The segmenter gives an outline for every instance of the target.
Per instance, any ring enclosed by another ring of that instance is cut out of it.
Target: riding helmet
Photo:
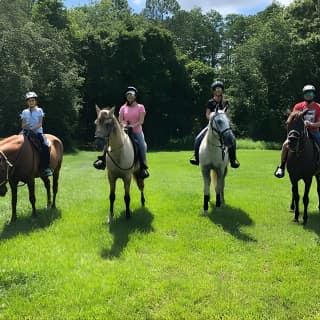
[[[315,87],[312,85],[305,85],[302,90],[303,92],[304,93],[310,91],[314,92],[315,94],[316,90]]]
[[[218,80],[216,81],[214,81],[211,85],[211,89],[214,90],[218,87],[220,87],[224,92],[224,83],[222,81]]]
[[[128,94],[137,95],[138,91],[134,86],[128,86],[125,92],[126,97]]]
[[[25,99],[27,100],[31,98],[36,98],[34,99],[38,98],[38,96],[35,92],[31,91],[29,93],[28,91],[25,95]]]

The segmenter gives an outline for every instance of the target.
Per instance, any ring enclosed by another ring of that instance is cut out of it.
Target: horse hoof
[[[205,210],[199,215],[204,216],[208,216],[208,212],[209,211]]]
[[[128,221],[131,217],[131,213],[130,212],[126,212],[126,218]]]

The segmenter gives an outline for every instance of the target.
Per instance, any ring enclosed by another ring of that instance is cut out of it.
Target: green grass
[[[293,223],[289,210],[291,186],[287,176],[281,180],[274,178],[273,172],[280,158],[280,151],[252,150],[240,149],[238,153],[241,166],[238,170],[230,169],[227,176],[225,193],[226,207],[217,210],[212,203],[209,217],[202,217],[202,180],[199,168],[189,165],[190,151],[172,152],[150,152],[148,156],[151,176],[145,183],[146,208],[140,208],[138,189],[133,184],[131,193],[133,216],[129,222],[124,219],[123,183],[118,181],[115,207],[116,217],[110,228],[106,223],[108,208],[108,186],[105,173],[92,168],[92,162],[97,154],[93,152],[82,152],[65,156],[61,176],[56,210],[45,210],[45,193],[40,180],[36,183],[38,218],[32,220],[26,187],[20,187],[18,195],[18,221],[12,225],[6,224],[10,217],[10,197],[0,200],[0,319],[186,319],[320,319],[320,302],[319,255],[320,216],[318,212],[315,185],[310,192],[309,224],[305,227]]]

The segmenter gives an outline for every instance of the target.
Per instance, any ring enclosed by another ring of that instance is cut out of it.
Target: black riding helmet
[[[222,81],[218,80],[216,81],[214,81],[211,85],[211,89],[214,90],[218,87],[220,87],[224,92],[224,83]]]

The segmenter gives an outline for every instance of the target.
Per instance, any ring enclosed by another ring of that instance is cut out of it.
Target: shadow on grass
[[[44,229],[48,227],[57,219],[61,218],[61,211],[57,209],[37,209],[37,217],[32,217],[31,213],[27,216],[19,217],[18,215],[16,222],[12,223],[8,223],[4,226],[0,235],[0,240],[9,239],[14,237],[19,234],[28,234],[38,229]]]
[[[136,232],[145,233],[149,233],[154,231],[153,226],[152,228],[153,215],[148,209],[144,208],[140,208],[133,211],[131,218],[128,221],[125,217],[125,212],[122,212],[120,217],[114,219],[109,228],[110,233],[113,234],[113,243],[111,249],[103,248],[101,251],[101,257],[107,259],[111,259],[120,257],[123,251],[127,245],[129,241],[129,235]]]
[[[320,237],[320,216],[319,211],[315,211],[313,212],[309,212],[308,215],[308,219],[307,223],[304,227],[305,229],[310,230],[314,232]],[[301,224],[302,220],[303,212],[302,214],[300,212],[299,220]]]
[[[229,233],[236,238],[243,241],[252,242],[256,242],[257,240],[253,238],[249,235],[241,231],[241,227],[246,226],[250,226],[254,224],[253,220],[244,212],[242,210],[233,208],[228,206],[225,206],[220,208],[216,208],[212,204],[212,209],[209,215],[210,220],[214,223],[218,225],[222,226],[223,230]]]

